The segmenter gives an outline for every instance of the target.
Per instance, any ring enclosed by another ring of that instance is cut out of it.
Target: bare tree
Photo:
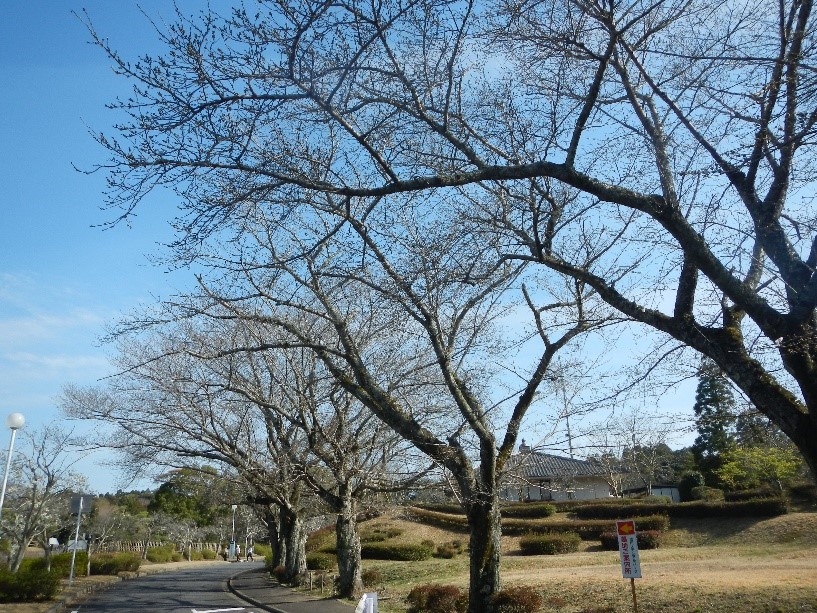
[[[608,323],[607,317],[595,310],[592,295],[579,283],[533,294],[524,288],[524,266],[506,264],[492,243],[468,232],[457,217],[437,212],[417,200],[409,199],[347,207],[341,218],[333,204],[314,203],[291,212],[303,222],[284,227],[267,218],[245,218],[232,244],[233,257],[222,254],[205,262],[224,276],[202,281],[202,295],[168,305],[167,318],[241,322],[257,336],[227,353],[264,353],[303,348],[315,355],[337,386],[452,475],[469,522],[471,561],[471,609],[483,611],[499,584],[500,535],[499,502],[500,476],[513,450],[526,413],[533,404],[555,354],[580,334]],[[374,215],[388,217],[388,225],[369,229]],[[503,319],[527,321],[513,330]],[[325,443],[314,438],[312,452],[319,452]]]
[[[79,459],[79,455],[68,452],[72,432],[59,422],[53,422],[34,430],[23,431],[23,443],[15,457],[1,529],[3,534],[10,542],[11,547],[9,567],[12,572],[17,572],[27,549],[36,539],[41,539],[48,557],[51,551],[47,546],[49,531],[52,535],[61,525],[61,516],[67,512],[71,493],[78,491],[85,485],[84,477],[72,471],[72,467]]]
[[[339,386],[325,370],[313,352],[301,348],[234,354],[228,372],[221,372],[227,389],[244,397],[265,412],[267,421],[277,421],[276,429],[294,426],[304,435],[310,455],[290,459],[312,489],[336,516],[336,546],[339,568],[338,593],[344,597],[356,597],[362,593],[360,540],[357,529],[358,507],[374,492],[403,490],[425,473],[412,463],[411,446],[397,438],[393,431]],[[266,337],[261,333],[258,341]]]
[[[224,220],[244,216],[250,208],[285,218],[275,209],[317,193],[335,196],[339,213],[355,199],[423,191],[432,206],[468,205],[483,231],[503,235],[508,257],[528,259],[585,283],[622,314],[713,359],[749,399],[793,440],[817,475],[817,225],[812,204],[815,111],[812,3],[786,0],[597,3],[565,0],[554,3],[450,1],[327,4],[306,0],[248,3],[224,16],[209,11],[193,18],[184,17],[156,33],[168,47],[167,55],[128,63],[89,25],[95,41],[110,54],[118,71],[135,81],[134,96],[116,104],[128,116],[117,137],[97,136],[110,152],[110,200],[126,217],[154,185],[175,186],[190,214],[180,222],[180,247],[188,254]]]
[[[671,451],[667,443],[678,430],[672,417],[656,415],[643,410],[634,412],[612,415],[603,423],[596,424],[588,435],[590,446],[594,451],[589,457],[605,469],[606,477],[615,495],[620,496],[628,489],[633,488],[644,489],[648,495],[653,485],[666,470],[671,458]]]
[[[234,482],[234,503],[275,504],[278,511],[276,555],[292,576],[305,569],[303,514],[308,501],[302,498],[305,484],[289,459],[296,453],[307,454],[303,439],[298,439],[296,429],[270,431],[272,424],[266,422],[255,406],[224,390],[222,382],[212,380],[210,371],[201,365],[201,360],[172,349],[173,335],[162,339],[158,335],[139,344],[135,339],[123,345],[120,355],[123,376],[112,378],[107,389],[65,387],[61,404],[64,410],[73,418],[92,419],[112,425],[111,431],[100,430],[97,444],[121,451],[124,458],[123,466],[142,471],[148,466],[196,469],[201,461],[223,465]]]

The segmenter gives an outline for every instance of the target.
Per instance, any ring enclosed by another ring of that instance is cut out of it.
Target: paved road
[[[97,594],[80,606],[71,609],[80,613],[101,613],[115,611],[119,613],[214,613],[218,612],[231,613],[262,613],[264,609],[250,606],[247,602],[241,600],[228,590],[227,580],[236,574],[239,569],[234,565],[216,565],[176,572],[159,574],[134,580],[123,581]]]
[[[117,583],[90,598],[84,604],[66,609],[70,613],[99,613],[115,611],[119,613],[256,613],[270,612],[283,613],[350,613],[354,610],[352,604],[325,597],[319,591],[305,592],[291,590],[270,580],[262,565],[227,564],[204,566],[149,576]]]

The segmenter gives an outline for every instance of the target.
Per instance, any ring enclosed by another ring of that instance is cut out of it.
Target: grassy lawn
[[[766,519],[673,520],[660,549],[641,551],[643,579],[635,580],[640,612],[693,613],[817,613],[817,512],[810,511]],[[519,554],[518,537],[503,537],[502,585],[529,585],[541,590],[545,603],[543,610],[558,613],[608,613],[633,611],[630,581],[622,579],[617,552],[601,551],[596,542],[585,542],[579,552],[554,556],[523,556]],[[451,559],[434,559],[423,562],[400,562],[364,560],[364,570],[376,568],[382,575],[382,584],[378,586],[381,613],[405,613],[404,597],[413,586],[434,583],[467,586],[468,574],[467,553]],[[396,512],[360,525],[362,532],[394,528],[403,530],[395,541],[412,542],[430,539],[439,545],[454,540],[467,541],[467,535],[407,521]]]

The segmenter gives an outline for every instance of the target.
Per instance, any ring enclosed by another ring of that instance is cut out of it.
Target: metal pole
[[[78,518],[76,527],[73,552],[72,554],[70,571],[69,578],[69,586],[73,583],[76,552],[78,547],[78,537],[81,519],[82,510],[83,506],[83,497],[79,497],[79,503]]]
[[[16,428],[11,428],[11,438],[7,458],[2,486],[2,490],[0,493],[0,517],[2,516],[2,512],[4,500],[6,492],[7,484],[10,468],[12,454],[16,433]]]

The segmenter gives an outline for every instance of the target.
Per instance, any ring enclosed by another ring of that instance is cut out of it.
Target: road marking
[[[237,611],[243,611],[247,610],[243,607],[238,608],[215,609],[209,610],[201,610],[191,609],[191,613],[223,613]]]

